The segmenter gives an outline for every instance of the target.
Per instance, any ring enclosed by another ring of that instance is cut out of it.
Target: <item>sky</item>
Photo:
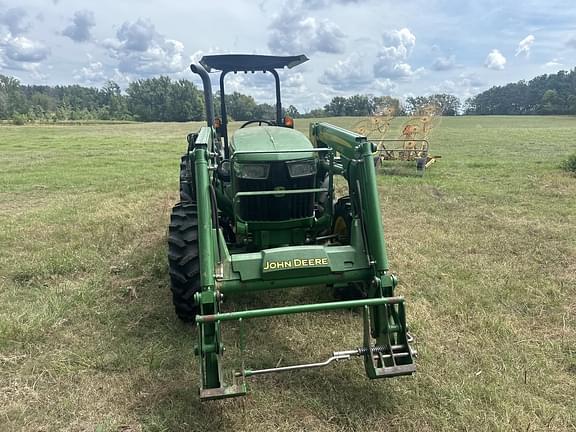
[[[307,55],[310,61],[281,73],[284,105],[293,104],[302,112],[322,106],[334,97],[357,94],[386,95],[402,98],[444,92],[454,94],[463,100],[490,87],[576,67],[576,0],[402,0],[255,0],[186,1],[102,0],[97,1],[65,0],[0,0],[0,74],[17,77],[23,84],[76,84],[99,87],[112,79],[125,89],[132,80],[164,75],[177,79],[187,78],[201,87],[201,80],[190,72],[189,65],[206,54],[242,53],[248,54]],[[251,95],[259,102],[272,102],[273,82],[270,74],[229,75],[226,80],[227,92],[236,91]]]

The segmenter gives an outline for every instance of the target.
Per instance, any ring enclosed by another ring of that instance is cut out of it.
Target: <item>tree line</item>
[[[203,99],[203,93],[189,80],[173,80],[165,76],[147,79],[141,79],[130,83],[124,93],[115,81],[108,81],[102,88],[86,87],[78,85],[53,86],[37,85],[23,85],[16,79],[8,76],[0,75],[0,120],[11,120],[18,124],[23,124],[30,121],[53,122],[57,121],[104,120],[164,121],[197,121],[205,118]],[[293,104],[284,108],[284,113],[294,117],[367,116],[382,113],[382,109],[389,109],[393,115],[404,115],[417,113],[421,106],[433,104],[439,108],[438,112],[447,115],[456,115],[460,108],[460,102],[456,97],[449,95],[434,95],[426,97],[408,98],[405,103],[389,96],[380,96],[355,95],[348,97],[335,97],[322,108],[312,110],[302,114]],[[257,103],[253,97],[236,92],[226,95],[227,112],[230,118],[235,120],[272,119],[276,118],[276,107],[267,103]],[[215,93],[215,112],[219,112],[219,92]]]
[[[465,101],[465,114],[488,115],[525,115],[538,114],[543,115],[554,114],[559,115],[576,114],[576,68],[570,71],[560,71],[555,74],[547,74],[538,76],[527,82],[523,80],[515,83],[511,83],[503,86],[495,86]]]
[[[165,76],[134,81],[129,84],[125,92],[114,81],[109,81],[101,88],[72,85],[61,86],[23,85],[17,79],[0,74],[0,120],[10,120],[20,124],[30,121],[106,120],[163,121],[197,121],[205,118],[202,91],[188,80],[174,80]],[[409,97],[404,101],[388,96],[353,95],[348,97],[336,96],[323,107],[302,113],[293,105],[283,108],[285,113],[294,117],[363,116],[386,114],[399,116],[421,114],[431,108],[435,114],[450,116],[461,114],[491,115],[546,114],[576,114],[576,68],[571,71],[561,71],[556,74],[539,76],[527,82],[521,81],[503,86],[496,86],[465,101],[464,106],[456,96],[448,94]],[[275,106],[265,103],[257,103],[253,97],[236,92],[225,96],[229,118],[236,120],[275,119]],[[215,96],[215,106],[219,107],[219,92]]]
[[[202,93],[188,80],[172,80],[165,76],[131,82],[124,94],[118,84],[109,80],[101,89],[76,85],[58,86],[23,85],[17,80],[11,77],[0,75],[0,119],[5,120],[10,119],[23,122],[30,121],[100,120],[176,121],[200,120],[204,117],[203,98]]]
[[[329,104],[325,105],[323,109],[314,111],[315,116],[360,116],[383,115],[403,116],[410,115],[421,115],[426,112],[430,112],[436,115],[453,116],[458,114],[460,110],[461,104],[460,100],[455,96],[447,94],[436,94],[428,96],[408,97],[403,104],[399,99],[388,96],[378,96],[356,95],[348,97],[334,97]]]

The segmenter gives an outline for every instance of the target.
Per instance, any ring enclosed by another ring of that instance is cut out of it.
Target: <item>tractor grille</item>
[[[246,221],[276,221],[312,217],[314,213],[314,193],[305,193],[280,196],[264,196],[244,197],[240,198],[240,217]],[[273,190],[282,186],[285,190],[315,188],[315,174],[309,176],[294,178],[290,177],[286,164],[282,162],[271,163],[268,179],[259,180],[239,178],[239,191],[243,192]]]

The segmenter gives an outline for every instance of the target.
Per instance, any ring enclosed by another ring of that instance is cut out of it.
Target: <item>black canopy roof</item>
[[[258,55],[236,54],[227,54],[223,55],[210,55],[201,57],[200,64],[206,68],[209,73],[213,70],[228,71],[259,71],[277,69],[282,69],[285,67],[292,68],[304,62],[309,60],[305,55],[291,56],[278,56]]]

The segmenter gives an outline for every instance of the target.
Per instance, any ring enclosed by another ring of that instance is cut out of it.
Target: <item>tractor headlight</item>
[[[252,179],[267,179],[268,177],[270,166],[269,164],[236,164],[235,169],[236,173],[239,178]]]
[[[312,160],[300,161],[288,162],[287,164],[290,176],[293,178],[309,176],[316,174],[316,159]]]

